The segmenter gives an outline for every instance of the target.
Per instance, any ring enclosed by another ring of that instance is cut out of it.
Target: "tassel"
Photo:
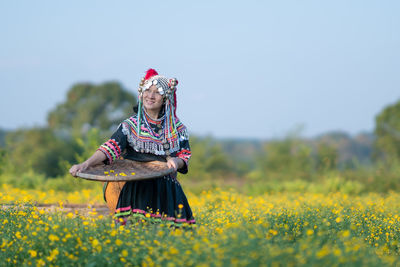
[[[173,106],[171,104],[172,108],[171,106],[172,110],[171,114],[172,120],[172,127],[174,135],[178,134],[177,133],[176,130],[175,115],[176,117],[175,112],[175,110]]]
[[[140,136],[141,130],[141,121],[142,105],[142,97],[140,93],[139,98],[138,111],[138,115],[137,130],[138,128],[137,132],[137,135]]]

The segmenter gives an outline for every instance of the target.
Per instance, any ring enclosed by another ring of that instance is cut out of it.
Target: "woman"
[[[147,215],[160,220],[167,220],[178,224],[185,223],[191,224],[195,222],[192,212],[185,195],[177,179],[177,172],[187,173],[188,161],[191,155],[187,130],[176,116],[176,90],[177,80],[167,78],[158,74],[154,69],[149,69],[141,82],[138,90],[139,94],[138,106],[134,108],[136,114],[122,122],[108,141],[101,145],[97,151],[85,162],[71,167],[70,172],[74,177],[78,172],[105,161],[109,164],[123,154],[123,158],[143,162],[156,160],[166,162],[169,168],[176,170],[173,174],[158,178],[148,180],[132,181],[125,183],[119,196],[115,214],[115,218],[123,218],[125,223],[128,216],[133,214],[142,216]]]

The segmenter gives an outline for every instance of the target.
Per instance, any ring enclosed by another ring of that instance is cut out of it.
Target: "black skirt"
[[[195,222],[190,206],[180,184],[175,177],[177,175],[175,174],[153,179],[127,182],[122,189],[119,198],[115,213],[115,218],[119,220],[123,219],[122,223],[124,224],[131,215],[142,217],[152,218],[155,221],[166,221],[175,224],[194,224]]]

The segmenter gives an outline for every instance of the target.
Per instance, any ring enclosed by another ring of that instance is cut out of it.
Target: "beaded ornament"
[[[149,69],[141,81],[138,90],[138,108],[137,119],[130,118],[130,121],[126,120],[127,124],[124,124],[130,126],[129,128],[134,131],[134,135],[128,136],[130,140],[131,145],[134,145],[135,150],[140,147],[141,152],[145,152],[168,156],[174,152],[179,151],[179,140],[189,139],[186,128],[179,120],[176,115],[176,87],[178,83],[177,79],[173,78],[169,79],[160,75],[153,69]],[[149,89],[152,85],[156,86],[160,95],[162,95],[164,99],[164,105],[165,115],[161,118],[163,129],[162,134],[151,134],[151,129],[147,117],[143,108],[143,92]],[[148,136],[149,132],[151,135],[154,143],[150,145]],[[126,135],[128,132],[127,128],[125,128]],[[162,143],[162,149],[160,149],[160,143]],[[143,129],[144,126],[145,132],[142,133]]]

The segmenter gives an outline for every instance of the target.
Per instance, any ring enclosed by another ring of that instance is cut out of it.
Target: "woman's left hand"
[[[180,168],[181,168],[183,164],[184,164],[182,159],[175,157],[169,157],[167,160],[167,164],[168,168],[172,168],[176,171]]]

